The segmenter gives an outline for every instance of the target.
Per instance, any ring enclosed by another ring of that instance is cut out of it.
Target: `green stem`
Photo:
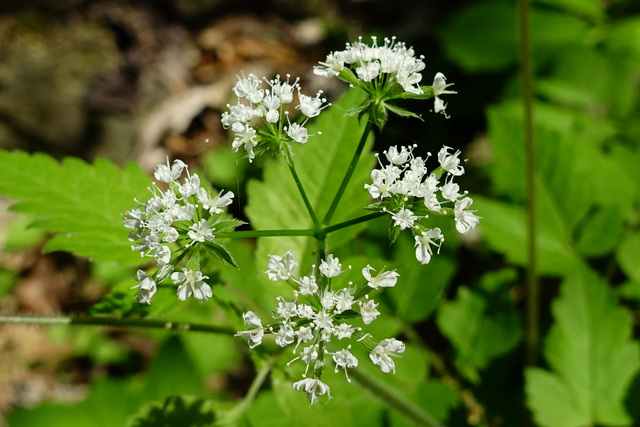
[[[305,205],[309,213],[315,228],[317,230],[321,229],[321,225],[312,207],[300,180],[294,166],[293,159],[288,154],[286,157],[287,164],[290,170],[295,182],[302,197]]]
[[[345,191],[354,172],[367,140],[372,127],[372,122],[367,119],[363,133],[349,166],[329,209],[326,214],[323,220],[323,224],[328,224],[330,221]]]
[[[288,230],[252,230],[228,232],[215,233],[216,238],[242,238],[265,237],[290,236],[315,236],[315,231],[311,229],[290,229]]]
[[[45,317],[39,316],[0,316],[0,324],[16,324],[39,325],[51,326],[62,325],[87,325],[106,326],[122,328],[126,328],[131,327],[161,329],[175,331],[190,331],[229,335],[234,335],[236,331],[226,326],[220,326],[163,320],[137,319],[125,319],[110,317],[95,316],[97,317],[87,316],[78,317],[64,316]]]
[[[356,368],[349,371],[350,376],[371,392],[386,406],[391,409],[403,414],[413,422],[415,426],[438,427],[443,427],[440,423],[428,414],[394,390],[389,387],[361,369]]]
[[[242,402],[238,405],[238,409],[240,412],[233,414],[239,416],[239,419],[231,420],[239,423],[244,417],[262,386],[268,375],[271,371],[280,353],[269,358],[258,372],[253,380],[249,389]]]
[[[340,223],[327,227],[322,230],[322,234],[328,234],[334,231],[364,222],[369,221],[383,216],[387,213],[381,212],[377,212],[375,213],[369,214],[359,217]]]
[[[533,97],[533,75],[532,56],[530,36],[530,0],[519,0],[520,55],[524,114],[525,173],[527,224],[527,273],[526,277],[527,289],[526,317],[527,325],[525,344],[526,348],[526,363],[531,366],[536,364],[539,352],[539,286],[537,274],[536,259],[535,176],[536,166],[533,124],[533,113],[532,109]]]

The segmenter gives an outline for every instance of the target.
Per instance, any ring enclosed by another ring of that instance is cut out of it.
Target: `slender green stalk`
[[[530,0],[519,0],[520,55],[524,116],[525,172],[527,223],[527,292],[526,315],[527,322],[526,343],[526,364],[535,365],[537,361],[539,352],[539,286],[537,274],[536,243],[536,231],[535,176],[536,166],[533,124],[533,113],[532,109],[533,97],[533,73],[532,56],[530,36],[531,32],[530,23]]]
[[[323,224],[328,224],[330,221],[344,193],[355,170],[357,164],[364,148],[365,144],[373,125],[371,121],[367,120],[363,133],[349,166],[337,192],[323,220]]]
[[[440,423],[428,414],[404,397],[361,369],[356,368],[349,371],[350,376],[367,389],[371,391],[381,402],[390,409],[395,410],[409,418],[416,426],[437,427],[443,427]]]
[[[385,215],[383,211],[374,213],[355,218],[347,221],[330,226],[323,229],[322,232],[325,235],[337,230],[349,227],[357,224],[375,219]]]
[[[287,164],[289,168],[300,193],[303,199],[305,205],[309,213],[313,223],[316,230],[320,229],[321,225],[310,202],[302,184],[295,169],[294,163],[292,158],[287,154]]]
[[[242,401],[238,406],[238,412],[232,415],[238,415],[236,419],[230,421],[235,421],[239,423],[244,417],[247,411],[250,407],[256,396],[274,365],[280,354],[276,354],[269,358],[255,376],[247,393]]]
[[[252,230],[228,232],[215,233],[216,238],[240,238],[266,237],[289,236],[313,236],[317,233],[311,229],[291,229],[287,230]]]
[[[124,319],[112,317],[94,316],[83,316],[79,317],[65,316],[0,316],[0,324],[15,324],[38,325],[50,326],[61,325],[87,325],[104,326],[122,328],[127,328],[131,327],[153,329],[161,329],[175,331],[190,331],[229,335],[234,335],[236,331],[226,326],[220,326],[182,322],[175,322],[167,320],[133,319]]]

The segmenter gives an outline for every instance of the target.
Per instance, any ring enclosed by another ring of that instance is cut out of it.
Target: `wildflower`
[[[252,349],[261,344],[263,339],[264,331],[260,318],[251,311],[249,311],[245,313],[244,312],[243,317],[244,323],[250,326],[252,326],[255,328],[245,331],[238,332],[235,336],[246,335],[248,340],[249,346]]]
[[[293,384],[293,388],[297,391],[304,391],[307,395],[307,397],[311,406],[317,401],[318,397],[326,394],[328,397],[328,399],[331,399],[330,390],[329,386],[318,379],[306,378]]]
[[[286,75],[286,80],[281,80],[279,75],[271,80],[261,79],[251,73],[248,77],[238,75],[238,80],[233,90],[238,98],[238,104],[234,106],[228,104],[228,110],[223,113],[221,120],[225,129],[231,128],[234,134],[234,138],[232,142],[232,151],[236,152],[243,148],[246,152],[250,162],[254,159],[256,155],[268,150],[278,153],[287,153],[286,147],[293,141],[304,145],[312,135],[308,134],[306,123],[309,118],[318,116],[323,109],[330,105],[320,91],[313,97],[302,94],[298,79],[290,84],[290,76]],[[298,121],[291,122],[286,107],[293,102],[294,93],[297,89],[299,104],[295,108],[304,115]],[[270,87],[263,90],[262,85],[263,81]]]
[[[459,160],[460,151],[458,150],[453,154],[449,154],[450,147],[443,146],[438,155],[438,160],[442,168],[446,170],[450,175],[459,176],[464,174],[464,169],[460,164],[460,158]]]
[[[269,255],[269,261],[267,265],[268,269],[266,272],[270,280],[274,281],[283,280],[287,280],[293,273],[297,267],[297,263],[292,253],[289,251],[282,256],[274,255]]]
[[[138,292],[136,293],[136,297],[139,303],[151,304],[152,297],[153,297],[157,290],[156,282],[148,274],[141,270],[138,270],[136,278],[139,284],[132,287],[131,289],[139,288]]]
[[[405,345],[400,341],[392,338],[382,340],[371,352],[369,356],[371,360],[374,364],[379,365],[383,373],[395,372],[395,364],[391,357],[400,357],[400,354],[405,351]]]
[[[368,282],[367,285],[373,289],[377,289],[380,287],[393,287],[397,283],[397,279],[399,275],[396,270],[388,271],[381,271],[378,275],[374,277],[371,275],[371,271],[375,271],[369,264],[361,270],[364,277]]]
[[[446,118],[450,117],[445,113],[446,105],[439,97],[440,95],[445,94],[457,94],[457,91],[446,90],[446,88],[452,86],[454,83],[446,84],[446,77],[442,73],[438,72],[434,77],[433,86],[432,86],[435,98],[434,103],[434,112],[443,114]]]
[[[437,246],[439,251],[441,243],[444,241],[444,237],[441,232],[440,228],[436,227],[422,232],[418,235],[415,236],[415,252],[416,258],[422,265],[427,264],[430,262],[432,255],[432,250],[431,246]]]
[[[311,275],[295,277],[295,261],[290,251],[281,256],[269,255],[269,267],[266,273],[271,280],[285,280],[294,287],[298,285],[299,289],[294,291],[295,301],[288,301],[282,296],[277,296],[277,306],[273,312],[274,324],[263,326],[261,320],[250,311],[243,315],[245,322],[253,328],[238,332],[236,336],[246,336],[251,349],[261,343],[265,333],[275,335],[275,343],[282,348],[292,345],[294,357],[287,365],[299,361],[305,364],[304,379],[295,383],[294,389],[306,392],[311,404],[315,403],[319,395],[328,394],[328,387],[320,380],[327,357],[332,356],[337,370],[342,368],[349,382],[348,369],[358,366],[358,359],[349,351],[351,347],[334,352],[330,351],[337,341],[354,338],[362,334],[362,328],[353,324],[352,319],[360,314],[365,325],[372,323],[380,314],[374,301],[369,299],[368,293],[374,289],[394,286],[399,275],[394,271],[381,271],[376,277],[372,276],[373,267],[367,266],[363,271],[363,276],[370,284],[353,285],[350,281],[345,287],[340,287],[337,278],[331,283],[324,278],[336,278],[342,273],[339,259],[330,254],[321,263],[318,269],[313,266]],[[391,346],[387,350],[401,353],[395,347]],[[370,349],[372,344],[370,339],[365,345]],[[337,290],[330,290],[333,285]],[[354,304],[360,308],[355,310]]]
[[[473,201],[470,197],[465,197],[455,203],[454,211],[456,228],[459,233],[466,234],[470,230],[476,227],[479,222],[481,218],[474,213],[475,211],[467,210]]]
[[[179,259],[184,259],[184,263],[190,265],[191,276],[178,290],[178,297],[183,300],[192,295],[204,302],[211,296],[211,290],[199,277],[207,277],[195,269],[199,262],[189,263],[193,256],[199,257],[200,251],[208,250],[213,246],[221,253],[227,251],[217,241],[213,233],[219,223],[222,231],[231,229],[242,222],[229,220],[224,217],[224,208],[232,203],[234,195],[231,191],[221,191],[214,197],[203,187],[198,174],[190,174],[185,162],[176,159],[171,166],[167,160],[167,164],[161,164],[156,167],[154,175],[157,180],[167,184],[167,190],[161,190],[155,183],[150,186],[151,198],[145,202],[138,202],[139,206],[125,213],[124,226],[130,230],[129,239],[132,243],[132,250],[138,251],[142,257],[152,257],[159,266],[165,268],[167,272],[163,277],[158,273],[148,278],[154,283],[154,287],[140,286],[136,296],[139,302],[149,303],[156,291],[155,280],[164,280],[176,266],[173,261],[175,253],[179,253]],[[186,176],[182,181],[178,180],[186,170]],[[174,273],[185,275],[179,283],[186,280],[186,273]]]
[[[182,272],[175,272],[171,274],[171,278],[175,284],[184,283],[178,287],[177,292],[178,297],[182,302],[192,295],[201,302],[207,301],[212,295],[212,291],[210,286],[204,282],[204,279],[208,279],[208,276],[204,276],[200,271],[189,270],[183,267]]]

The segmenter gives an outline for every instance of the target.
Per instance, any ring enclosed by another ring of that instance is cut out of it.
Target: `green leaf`
[[[543,426],[570,427],[581,425],[631,425],[631,420],[624,408],[624,398],[631,381],[640,368],[640,349],[637,343],[631,341],[632,325],[629,313],[617,304],[613,291],[593,273],[585,268],[580,268],[567,278],[561,286],[560,297],[553,302],[552,309],[555,322],[545,341],[544,353],[551,371],[530,367],[526,372],[526,385],[527,403],[533,412],[535,421]]]
[[[397,317],[409,323],[415,323],[427,319],[439,302],[442,293],[449,283],[456,270],[456,262],[442,254],[433,257],[428,265],[422,265],[415,259],[413,243],[406,233],[398,239],[394,253],[394,263],[400,275],[398,285],[384,291],[394,303],[394,312]]]
[[[295,154],[293,160],[300,179],[317,217],[321,220],[327,212],[354,153],[365,126],[354,117],[345,117],[345,111],[362,101],[362,93],[351,89],[341,100],[321,114],[316,124],[309,129],[310,134],[322,131],[321,135],[313,136],[307,144],[293,147]],[[312,222],[285,161],[282,158],[268,163],[264,170],[263,181],[250,181],[247,188],[248,202],[246,213],[255,229],[303,229],[312,227]],[[334,224],[368,213],[363,208],[369,200],[369,194],[362,188],[369,177],[369,172],[375,158],[367,153],[371,145],[369,141],[333,218]],[[311,239],[307,237],[267,237],[259,239],[257,258],[266,265],[268,254],[281,254],[290,249],[303,266],[309,266],[313,260],[307,250]],[[334,248],[352,239],[355,233],[366,225],[362,224],[331,233],[328,239],[329,247]]]
[[[589,256],[599,256],[604,255],[613,250],[623,230],[624,224],[624,220],[619,209],[616,205],[598,209],[593,215],[590,215],[580,229],[580,232],[576,240],[578,250],[582,255]]]
[[[211,401],[193,396],[186,396],[182,395],[168,397],[160,402],[149,403],[140,408],[136,415],[130,419],[126,425],[128,427],[202,427],[211,426],[216,419],[213,405]]]
[[[95,259],[133,265],[141,263],[139,254],[133,252],[127,239],[128,230],[123,227],[122,214],[136,205],[134,198],[143,198],[150,180],[137,165],[130,162],[123,171],[104,159],[98,159],[93,166],[74,158],[65,158],[61,164],[50,157],[40,153],[31,155],[18,151],[0,151],[0,193],[16,200],[13,209],[30,215],[34,218],[33,226],[59,233],[45,246],[45,251],[65,250]]]
[[[483,218],[480,222],[479,227],[488,244],[496,251],[504,254],[509,262],[518,265],[525,266],[527,262],[526,245],[526,216],[524,208],[517,206],[477,196],[474,196],[474,206]],[[557,223],[557,218],[550,216],[554,209],[546,199],[540,198],[538,205],[538,212],[544,212],[544,216],[538,219],[536,236],[538,260],[538,272],[548,274],[564,274],[572,269],[579,259],[572,247],[571,242],[562,229]]]
[[[381,407],[377,402],[365,393],[363,389],[355,382],[348,383],[341,371],[339,375],[332,373],[330,369],[326,369],[322,380],[330,386],[330,394],[336,398],[325,404],[326,396],[321,396],[319,402],[310,407],[305,393],[292,389],[292,382],[286,379],[281,371],[273,371],[272,376],[272,387],[277,401],[281,410],[292,425],[299,427],[333,427],[337,426],[346,427],[359,427],[365,425],[380,425]]]
[[[203,378],[201,374],[196,368],[180,337],[176,335],[170,335],[158,351],[149,370],[148,375],[143,394],[147,399],[154,400],[159,400],[177,393],[181,394],[200,395],[204,393]]]
[[[624,239],[617,249],[616,254],[616,258],[620,266],[626,275],[632,280],[636,282],[640,282],[640,232],[635,232]]]
[[[556,8],[560,8],[583,16],[589,18],[594,21],[600,21],[605,15],[603,3],[597,0],[536,0],[535,3],[545,4]]]
[[[518,58],[518,44],[517,11],[515,3],[498,0],[492,0],[479,3],[474,3],[455,15],[442,34],[442,38],[446,54],[463,68],[469,71],[494,71],[501,70],[516,63]],[[533,8],[531,14],[532,42],[536,59],[542,62],[546,59],[562,53],[564,49],[581,43],[588,31],[587,26],[580,20],[564,13]]]
[[[441,331],[452,343],[456,351],[455,363],[466,377],[474,382],[478,382],[480,378],[478,372],[488,366],[489,362],[496,357],[506,353],[515,347],[520,340],[523,332],[520,318],[511,299],[503,292],[486,295],[474,292],[467,287],[459,288],[455,301],[445,303],[439,308],[436,320]]]

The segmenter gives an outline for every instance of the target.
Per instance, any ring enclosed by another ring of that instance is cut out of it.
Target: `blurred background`
[[[180,158],[203,171],[215,186],[242,190],[248,178],[260,175],[261,160],[248,172],[245,160],[236,161],[219,119],[230,99],[230,91],[239,73],[300,77],[305,94],[322,89],[330,100],[336,100],[346,88],[339,82],[314,76],[311,67],[329,53],[362,36],[397,37],[426,58],[422,84],[430,84],[437,71],[445,74],[459,94],[447,97],[449,120],[429,112],[431,102],[420,103],[422,120],[393,118],[384,132],[384,144],[420,144],[422,150],[436,152],[443,144],[462,150],[469,170],[460,186],[470,192],[521,204],[525,191],[513,188],[521,173],[509,157],[519,155],[501,124],[513,118],[519,99],[517,10],[514,1],[308,0],[225,1],[221,0],[2,0],[0,7],[0,148],[47,153],[59,159],[70,155],[90,161],[103,156],[120,165],[133,160],[149,172],[167,157]],[[538,0],[533,4],[532,22],[539,125],[580,141],[613,159],[612,165],[597,170],[616,175],[636,158],[640,139],[639,93],[640,81],[640,3],[634,0]],[[14,425],[39,425],[20,408],[42,408],[45,402],[83,402],[93,384],[95,402],[117,390],[111,382],[95,383],[103,378],[128,378],[149,369],[160,372],[172,365],[169,359],[150,365],[159,344],[153,333],[139,336],[121,331],[3,326],[0,330],[0,414],[11,414]],[[85,312],[131,271],[117,271],[65,253],[40,254],[46,234],[26,227],[26,220],[8,211],[11,201],[0,198],[0,312],[52,315]],[[607,274],[613,284],[623,284],[636,316],[639,290],[634,267],[614,256],[624,231],[637,226],[637,170],[630,175],[609,177],[611,183],[632,188],[621,196],[635,198],[617,215],[608,213],[619,226],[606,243],[583,241],[583,256],[594,269]],[[204,387],[209,393],[242,396],[254,373],[239,361],[247,353],[223,337],[201,342],[196,339],[185,344],[193,350],[205,345],[214,360],[203,356],[194,363],[207,375]],[[500,238],[504,237],[488,230],[483,243],[475,233],[460,243],[457,270],[442,287],[444,297],[454,295],[460,284],[473,282],[490,269],[524,263]],[[543,323],[552,323],[548,303],[556,296],[561,267],[545,265],[548,285],[543,291]],[[418,328],[445,357],[454,351],[427,315]],[[518,275],[507,290],[514,308],[522,308],[523,282]],[[510,414],[490,399],[482,404],[502,415],[491,425],[509,425]],[[516,373],[513,380],[516,398],[522,399],[522,377]],[[48,409],[34,419],[51,420],[56,409]],[[174,357],[181,357],[182,348],[167,341]],[[597,206],[616,205],[615,201],[598,200]],[[501,352],[518,347],[519,338]],[[461,420],[474,420],[462,409]],[[563,169],[562,159],[549,169]],[[502,371],[520,357],[517,352]]]

